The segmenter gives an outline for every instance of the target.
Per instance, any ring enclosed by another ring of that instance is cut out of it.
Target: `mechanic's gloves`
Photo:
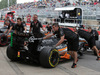
[[[56,49],[56,45],[53,45],[52,49],[51,47],[52,50]]]

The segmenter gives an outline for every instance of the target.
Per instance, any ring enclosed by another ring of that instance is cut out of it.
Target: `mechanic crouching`
[[[98,40],[99,39],[99,35],[97,31],[96,30],[92,30],[92,28],[90,27],[88,27],[88,32],[92,35],[94,36],[95,40]]]
[[[95,60],[100,60],[99,51],[96,46],[95,37],[94,35],[89,32],[85,31],[86,30],[79,29],[78,32],[79,36],[83,38],[87,41],[90,48],[95,51],[97,55],[97,59]],[[89,30],[88,29],[88,31],[89,31]]]
[[[60,38],[59,42],[55,45],[54,45],[52,49],[53,49],[60,45],[64,40],[65,39],[67,39],[68,43],[68,53],[72,56],[74,60],[72,65],[71,68],[75,68],[77,63],[77,59],[78,61],[77,56],[77,52],[79,43],[79,39],[76,33],[75,33],[69,29],[67,28],[60,28],[58,24],[59,23],[54,23],[52,26],[52,28],[54,32],[48,35],[43,38],[44,39],[50,38],[51,36],[55,35],[59,38]]]

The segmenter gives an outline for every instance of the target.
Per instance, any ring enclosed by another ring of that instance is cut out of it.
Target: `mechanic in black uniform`
[[[97,40],[99,39],[99,35],[97,31],[96,30],[92,30],[92,28],[90,27],[88,27],[88,32],[92,34],[90,35],[92,35],[96,38],[94,39]]]
[[[6,21],[5,19],[4,26],[8,26],[7,30],[4,32],[4,33],[8,35],[11,31],[13,29],[14,31],[13,26],[14,28],[14,23],[11,22],[9,18],[8,16]]]
[[[33,17],[34,19],[35,20],[31,22],[31,24],[29,32],[31,33],[32,30],[32,32],[36,38],[43,37],[42,32],[41,34],[40,29],[41,27],[44,32],[45,30],[42,25],[41,22],[38,21],[38,15],[35,14]]]
[[[41,27],[44,32],[45,30],[42,25],[40,21],[38,19],[38,15],[34,14],[33,17],[33,21],[31,23],[29,32],[30,34],[32,30],[32,34],[33,34],[35,38],[39,38],[43,37],[43,35],[40,31],[40,29]],[[30,53],[38,55],[37,51],[36,50],[37,46],[35,45],[37,45],[39,41],[38,40],[34,41],[37,43],[33,44],[35,43],[28,43],[28,49],[32,52]]]
[[[94,35],[90,35],[92,34],[84,30],[80,29],[78,31],[79,36],[85,39],[88,43],[89,46],[93,51],[94,49],[97,54],[97,59],[95,60],[100,60],[99,51],[96,46],[95,40],[95,36]]]
[[[50,31],[51,33],[52,28],[49,23],[46,27],[49,33]]]
[[[15,29],[14,33],[17,34],[15,33],[19,32],[23,33],[25,31],[26,33],[26,28],[25,24],[22,23],[22,19],[21,18],[17,18],[17,23],[15,25]]]
[[[11,22],[8,16],[7,17],[4,22],[4,27],[7,26],[7,22],[8,20],[10,24]]]
[[[24,20],[23,22],[24,26],[26,26],[26,22]]]
[[[25,23],[24,25],[21,18],[17,18],[17,23],[15,24],[15,28],[14,33],[17,34],[26,32],[26,28]],[[21,45],[20,44],[25,46],[26,44],[27,43],[23,41],[25,41],[24,38],[25,37],[21,38],[16,36],[15,38],[16,38],[18,43],[17,46]]]
[[[74,27],[73,28],[73,32],[75,32],[78,36],[79,37],[77,28],[79,27],[76,26]],[[82,51],[81,53],[78,47],[78,53],[80,56],[84,56],[83,55]],[[79,41],[80,41],[80,40],[79,39]]]
[[[78,33],[76,28],[78,27],[76,26],[74,27],[73,28],[73,33],[74,31],[77,35]]]
[[[75,68],[76,67],[77,59],[77,52],[79,43],[79,39],[77,35],[78,34],[76,34],[71,30],[67,28],[60,28],[58,24],[59,23],[54,23],[52,26],[52,28],[54,32],[50,34],[43,38],[44,39],[50,38],[51,36],[55,35],[59,38],[60,38],[59,42],[55,45],[54,45],[52,49],[53,49],[60,45],[64,40],[65,39],[67,39],[68,43],[68,53],[71,54],[71,55],[74,59],[74,61],[72,65],[72,68]]]

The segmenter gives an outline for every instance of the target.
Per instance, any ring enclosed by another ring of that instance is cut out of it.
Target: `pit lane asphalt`
[[[31,64],[25,63],[24,61],[20,62],[13,62],[8,59],[6,55],[6,48],[8,47],[0,47],[0,75],[100,75],[100,61],[96,61],[96,56],[93,55],[93,52],[87,52],[83,55],[85,56],[80,57],[80,58],[77,64],[77,68],[73,69],[71,68],[72,62],[74,60],[67,60],[60,62],[56,68],[51,68],[47,69],[49,68],[44,68],[41,66],[35,63]]]

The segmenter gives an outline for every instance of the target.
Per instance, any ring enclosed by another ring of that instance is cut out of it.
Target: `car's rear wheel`
[[[40,64],[44,67],[53,68],[57,66],[59,62],[60,57],[59,59],[59,53],[57,49],[52,50],[47,48],[45,48],[41,51],[39,61],[40,59]]]
[[[9,45],[7,48],[7,49],[6,53],[8,58],[13,61],[17,60],[18,59],[17,56],[17,51],[15,50]]]

